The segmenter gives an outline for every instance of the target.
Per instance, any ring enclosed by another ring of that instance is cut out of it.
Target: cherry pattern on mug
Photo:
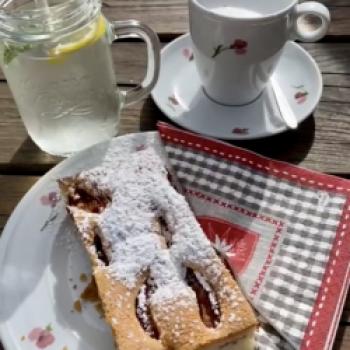
[[[248,42],[242,39],[235,39],[230,45],[226,46],[222,44],[221,44],[216,47],[215,46],[214,52],[211,58],[215,58],[222,53],[229,50],[233,50],[236,55],[244,55],[247,53],[248,49]]]

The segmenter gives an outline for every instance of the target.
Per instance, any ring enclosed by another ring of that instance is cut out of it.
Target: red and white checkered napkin
[[[266,323],[257,333],[257,342],[261,350],[278,349],[305,349],[316,350],[331,349],[350,282],[350,181],[314,172],[263,157],[245,150],[174,128],[161,122],[158,127],[173,172],[204,230],[220,251],[225,254],[239,278],[243,288]]]

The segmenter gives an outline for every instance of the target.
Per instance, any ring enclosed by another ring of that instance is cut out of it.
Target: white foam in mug
[[[218,6],[220,7],[215,7],[211,8],[211,11],[217,14],[237,18],[258,18],[263,16],[259,13],[255,11],[241,7],[225,6]]]

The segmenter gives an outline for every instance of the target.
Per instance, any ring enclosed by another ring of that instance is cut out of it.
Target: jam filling
[[[215,328],[219,324],[221,315],[219,304],[216,296],[213,290],[209,284],[205,280],[203,276],[189,268],[187,268],[186,275],[186,280],[188,284],[194,291],[196,295],[200,313],[201,318],[203,322],[207,327],[211,328]]]
[[[159,339],[159,332],[154,321],[151,311],[150,306],[150,298],[152,294],[153,294],[155,290],[155,285],[149,277],[142,286],[136,299],[136,314],[137,318],[145,332],[151,337],[155,339]]]
[[[95,234],[94,239],[94,244],[98,258],[105,266],[109,266],[109,259],[105,252],[104,251],[101,239],[98,234]]]
[[[99,214],[102,213],[107,206],[110,201],[110,197],[109,199],[108,196],[100,194],[94,197],[85,190],[80,188],[76,188],[74,194],[69,196],[68,202],[69,206],[74,206],[79,208],[88,212]]]

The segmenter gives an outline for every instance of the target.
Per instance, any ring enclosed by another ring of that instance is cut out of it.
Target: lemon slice
[[[50,62],[60,62],[68,55],[78,51],[97,42],[100,38],[104,36],[106,32],[106,21],[103,16],[100,16],[98,20],[94,22],[93,26],[90,26],[89,30],[83,37],[78,40],[64,44],[60,44],[55,47],[49,51]]]

